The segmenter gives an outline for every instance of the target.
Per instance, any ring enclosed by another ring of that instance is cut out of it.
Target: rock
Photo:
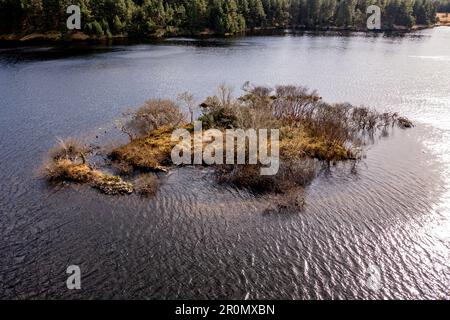
[[[132,184],[124,181],[120,178],[115,176],[105,176],[100,179],[94,180],[93,186],[98,189],[104,193],[109,195],[113,195],[130,194],[134,192],[134,188]]]

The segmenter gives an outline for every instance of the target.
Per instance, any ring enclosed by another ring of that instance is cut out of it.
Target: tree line
[[[441,13],[450,13],[450,0],[439,0],[437,6],[437,11]]]
[[[82,31],[89,35],[108,37],[115,35],[148,36],[158,34],[197,34],[201,32],[208,32],[222,34],[237,34],[247,30],[260,28],[301,27],[309,29],[335,27],[354,29],[365,29],[367,19],[366,8],[373,4],[380,6],[382,15],[381,20],[383,29],[390,29],[396,26],[410,27],[415,24],[428,25],[435,23],[437,8],[444,9],[450,5],[448,1],[424,0],[0,0],[0,33],[10,33],[21,34],[56,30],[66,32],[67,6],[74,4],[80,6],[82,17]]]

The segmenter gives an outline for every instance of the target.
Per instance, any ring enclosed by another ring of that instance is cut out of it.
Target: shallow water
[[[401,36],[313,34],[202,40],[170,39],[160,43],[108,46],[49,47],[0,50],[0,161],[2,169],[0,173],[0,297],[7,298],[249,298],[327,299],[332,298],[449,298],[450,280],[450,28],[443,27]],[[212,93],[222,81],[238,89],[247,80],[261,85],[298,84],[317,89],[326,101],[362,104],[382,110],[394,110],[414,120],[418,126],[411,130],[396,130],[387,138],[382,138],[370,146],[355,175],[347,167],[323,173],[306,190],[305,211],[291,214],[264,214],[271,201],[234,188],[216,185],[205,170],[191,168],[176,170],[167,177],[158,195],[151,199],[136,196],[110,197],[88,187],[73,184],[49,185],[36,174],[42,159],[57,137],[78,136],[107,139],[111,124],[124,111],[154,97],[172,97],[187,89],[200,99]],[[73,264],[80,265],[82,273],[82,291],[66,290],[66,267]]]

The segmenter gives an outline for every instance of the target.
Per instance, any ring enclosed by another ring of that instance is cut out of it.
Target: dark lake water
[[[200,40],[173,39],[151,44],[101,46],[0,48],[0,298],[149,298],[219,298],[248,299],[283,298],[291,299],[404,298],[409,299],[450,298],[450,28],[442,27],[401,36],[314,34]],[[417,126],[410,130],[397,130],[369,147],[366,158],[360,163],[356,175],[344,169],[321,174],[306,190],[306,208],[295,214],[263,214],[272,201],[244,191],[216,184],[201,169],[185,168],[170,173],[155,199],[136,196],[110,197],[88,187],[74,184],[49,185],[36,174],[43,158],[57,137],[69,136],[107,139],[113,123],[126,109],[138,107],[146,98],[171,97],[188,89],[200,100],[213,92],[222,82],[234,86],[236,95],[246,80],[262,85],[295,84],[317,89],[326,101],[360,104],[382,110],[397,111],[413,120]],[[82,274],[82,291],[69,291],[66,287],[66,267],[79,264]]]

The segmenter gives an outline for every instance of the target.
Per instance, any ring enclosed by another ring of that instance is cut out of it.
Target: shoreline
[[[279,35],[294,34],[306,32],[340,32],[374,34],[379,34],[383,33],[392,34],[405,34],[421,30],[430,29],[437,27],[450,26],[447,24],[435,24],[430,26],[422,25],[417,25],[410,28],[399,26],[391,29],[369,30],[362,28],[334,27],[330,26],[326,27],[308,28],[304,26],[296,26],[274,27],[260,28],[249,30],[243,33],[233,34],[227,34],[217,33],[210,30],[206,30],[199,32],[167,32],[160,30],[146,37],[124,34],[114,35],[111,37],[102,37],[90,36],[82,32],[76,32],[64,35],[58,31],[36,32],[29,34],[0,34],[0,46],[13,47],[20,47],[26,45],[38,45],[55,44],[59,45],[81,43],[109,43],[117,41],[155,41],[176,38],[190,37],[194,39],[227,38],[240,37],[244,36]]]

